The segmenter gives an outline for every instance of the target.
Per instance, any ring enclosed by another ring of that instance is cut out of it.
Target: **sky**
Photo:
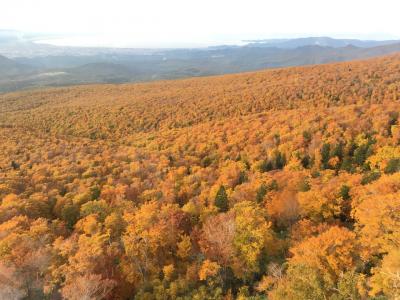
[[[247,39],[280,38],[308,36],[326,36],[346,38],[377,39],[400,38],[400,1],[396,0],[265,0],[111,0],[1,0],[0,21],[0,29],[11,29],[29,32],[53,33],[63,35],[63,38],[54,39],[53,43],[63,44],[67,43],[85,46],[143,46],[147,47],[174,46],[197,46],[214,44],[233,43]]]

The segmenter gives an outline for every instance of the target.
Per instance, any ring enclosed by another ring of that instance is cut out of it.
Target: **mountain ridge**
[[[344,47],[330,47],[312,44],[298,46],[294,48],[286,47],[280,48],[272,44],[268,47],[251,45],[243,46],[235,46],[213,47],[205,49],[154,49],[147,54],[138,52],[134,54],[118,49],[116,53],[108,52],[101,53],[94,55],[73,55],[29,57],[23,57],[7,60],[9,66],[14,63],[14,67],[6,67],[0,68],[0,92],[7,92],[15,90],[38,88],[49,86],[65,86],[94,83],[115,83],[136,82],[227,74],[281,67],[318,64],[353,60],[385,55],[400,51],[400,43],[390,43],[393,41],[385,41],[390,44],[371,47],[358,47],[347,43]],[[314,40],[310,38],[305,40],[309,42]],[[328,39],[336,42],[341,40]]]

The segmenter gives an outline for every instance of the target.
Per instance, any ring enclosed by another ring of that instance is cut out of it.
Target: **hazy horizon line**
[[[364,41],[375,41],[400,40],[400,37],[384,33],[359,34],[355,33],[321,33],[317,34],[309,33],[273,33],[262,35],[258,34],[222,35],[211,35],[202,39],[187,40],[179,39],[159,39],[145,36],[144,38],[138,39],[126,33],[113,34],[109,33],[96,33],[82,32],[78,33],[32,32],[15,29],[5,28],[0,28],[0,32],[7,32],[19,34],[21,39],[25,38],[37,44],[42,44],[65,47],[104,48],[163,48],[167,49],[174,48],[203,48],[228,45],[231,46],[242,46],[253,42],[267,40],[284,40],[308,38],[354,39]]]

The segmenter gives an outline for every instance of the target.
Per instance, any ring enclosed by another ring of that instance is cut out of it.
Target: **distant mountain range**
[[[34,68],[28,65],[22,64],[19,63],[11,59],[9,59],[3,56],[0,56],[0,78],[5,77],[5,78],[14,76],[31,72]]]
[[[248,41],[246,46],[224,46],[195,49],[123,49],[101,48],[62,47],[34,43],[37,37],[10,31],[0,31],[0,92],[49,86],[60,86],[95,83],[119,83],[181,78],[232,73],[270,68],[316,64],[360,59],[389,54],[400,51],[400,41],[368,41],[344,39],[334,39],[327,37],[316,37],[293,39]]]
[[[354,46],[363,48],[367,48],[387,45],[399,43],[400,41],[396,40],[386,40],[382,41],[368,40],[346,39],[336,39],[328,37],[309,37],[305,38],[285,39],[276,39],[254,40],[247,40],[249,46],[260,47],[274,47],[278,48],[287,49],[295,48],[313,45],[325,47],[329,47],[338,48],[349,46]]]

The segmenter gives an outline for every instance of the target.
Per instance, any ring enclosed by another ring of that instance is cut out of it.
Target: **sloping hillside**
[[[17,75],[26,74],[32,71],[34,69],[33,68],[27,65],[21,64],[13,60],[12,60],[0,55],[0,79],[3,77],[11,77]]]
[[[153,130],[185,127],[206,121],[212,121],[270,111],[301,108],[306,109],[315,109],[361,103],[373,103],[387,99],[392,100],[397,96],[400,77],[400,54],[372,60],[338,64],[269,70],[260,72],[174,81],[166,81],[129,85],[96,85],[0,95],[0,104],[3,112],[14,111],[3,115],[3,123],[47,129],[55,133],[71,132],[75,135],[85,136],[100,133],[104,136],[118,137],[122,134]],[[36,108],[26,112],[31,107]]]
[[[95,297],[107,299],[358,299],[395,299],[399,296],[398,287],[400,231],[400,54],[368,60],[315,66],[279,69],[232,75],[125,85],[94,85],[6,94],[0,97],[0,269],[7,280],[0,278],[1,290],[20,296],[34,295],[37,299],[62,297],[76,299]]]

